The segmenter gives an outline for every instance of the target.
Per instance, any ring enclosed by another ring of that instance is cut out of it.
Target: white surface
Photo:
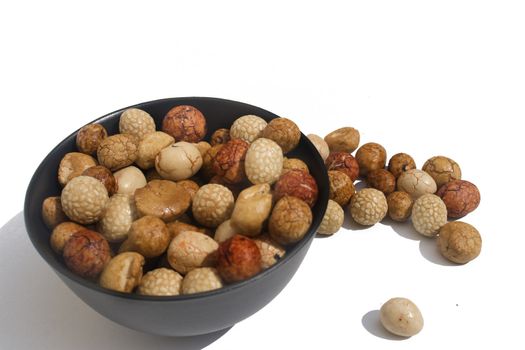
[[[2,35],[0,78],[2,133],[0,139],[2,196],[0,229],[0,349],[67,348],[88,349],[201,348],[211,343],[209,349],[342,348],[428,349],[494,347],[523,348],[521,317],[524,313],[523,260],[523,127],[518,126],[525,113],[524,12],[520,1],[453,1],[436,2],[410,1],[378,1],[290,5],[278,1],[251,8],[246,2],[157,2],[146,7],[144,2],[87,2],[29,1],[5,2],[0,5],[0,31]],[[76,128],[103,114],[134,103],[163,97],[192,95],[224,97],[254,104],[295,120],[305,133],[313,132],[323,135],[339,126],[352,125],[361,131],[362,142],[377,141],[386,147],[389,155],[402,151],[412,154],[420,167],[428,157],[443,153],[460,163],[465,178],[479,185],[482,195],[481,207],[463,220],[478,227],[484,240],[481,257],[464,266],[450,266],[436,253],[433,241],[415,235],[408,225],[378,225],[365,230],[342,230],[330,238],[316,239],[301,268],[286,289],[267,307],[222,335],[187,340],[160,338],[127,330],[100,317],[71,294],[34,251],[25,235],[20,215],[25,189],[34,170],[50,149]],[[426,324],[421,334],[403,341],[389,336],[377,325],[377,308],[392,296],[408,296],[421,308]]]

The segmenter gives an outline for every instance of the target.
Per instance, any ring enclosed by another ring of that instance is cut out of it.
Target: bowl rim
[[[265,278],[281,267],[288,263],[299,251],[313,239],[322,220],[313,221],[306,235],[287,252],[284,257],[268,268],[263,270],[256,275],[246,280],[225,285],[220,288],[208,291],[190,294],[181,294],[173,296],[154,296],[120,292],[104,288],[94,281],[83,278],[73,273],[62,263],[48,257],[39,249],[33,238],[34,233],[30,233],[29,224],[34,219],[29,217],[29,204],[31,200],[31,191],[38,180],[37,175],[48,161],[68,139],[77,134],[79,128],[67,136],[50,151],[35,170],[28,185],[24,201],[24,220],[27,234],[34,248],[55,272],[83,286],[89,289],[116,297],[131,300],[141,300],[153,302],[182,301],[201,299],[231,292],[237,289]],[[256,106],[238,101],[213,97],[195,96],[187,96],[185,97],[178,97],[164,98],[142,102],[121,108],[97,118],[86,124],[97,123],[114,117],[129,108],[140,108],[146,105],[168,102],[174,102],[174,107],[178,101],[192,99],[206,100],[240,105],[261,110],[277,118],[276,114]],[[310,149],[316,162],[324,163],[316,148],[302,132],[300,142],[306,142],[306,147]],[[316,209],[324,214],[328,200],[323,203]],[[328,183],[327,173],[323,172],[320,181]],[[328,186],[317,186],[325,188],[328,192]],[[40,220],[44,226],[41,216]]]

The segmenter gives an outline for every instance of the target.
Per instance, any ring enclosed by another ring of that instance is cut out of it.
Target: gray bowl
[[[228,285],[218,290],[190,295],[183,295],[171,297],[157,297],[120,293],[101,288],[95,283],[79,277],[68,270],[64,264],[61,257],[54,253],[49,244],[50,231],[45,225],[41,217],[41,204],[46,197],[59,195],[61,190],[57,180],[57,171],[59,163],[65,153],[75,151],[75,132],[67,137],[51,151],[36,170],[27,189],[24,208],[25,225],[31,241],[38,252],[67,286],[87,304],[100,314],[117,323],[136,330],[154,334],[174,336],[189,336],[209,333],[228,328],[253,314],[270,302],[285,286],[293,276],[304,258],[322,220],[327,204],[329,191],[327,174],[322,160],[315,148],[303,134],[300,143],[289,156],[301,158],[307,164],[319,187],[318,201],[313,209],[313,221],[309,231],[303,239],[287,251],[286,256],[272,267],[245,281]],[[163,118],[169,109],[178,105],[193,105],[206,116],[209,133],[219,128],[229,127],[237,117],[253,113],[268,121],[277,117],[275,114],[254,106],[238,102],[214,98],[189,97],[187,98],[170,98],[142,103],[132,106],[146,111],[154,118],[159,130]],[[123,108],[100,118],[95,121],[104,125],[110,134],[118,133],[118,121]]]

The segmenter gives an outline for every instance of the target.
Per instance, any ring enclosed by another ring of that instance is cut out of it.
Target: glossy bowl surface
[[[313,222],[307,235],[292,248],[287,253],[277,264],[246,281],[229,285],[218,290],[190,295],[183,295],[171,297],[155,297],[121,293],[108,290],[75,275],[68,270],[60,257],[52,251],[49,242],[50,231],[45,225],[41,216],[41,204],[46,197],[60,195],[61,188],[56,178],[59,162],[65,153],[75,151],[76,130],[56,146],[42,162],[35,172],[27,190],[24,208],[24,218],[28,234],[35,248],[65,284],[86,303],[100,314],[124,326],[149,333],[173,336],[189,336],[214,332],[231,326],[258,311],[274,298],[285,286],[293,276],[301,263],[313,239],[324,214],[328,199],[328,180],[323,161],[310,141],[303,134],[298,148],[286,156],[299,157],[306,162],[319,187],[319,198],[313,210]],[[186,97],[184,98],[170,98],[142,103],[132,106],[146,111],[154,118],[159,131],[164,115],[173,107],[179,105],[191,105],[199,109],[207,119],[208,131],[207,140],[213,131],[219,128],[228,128],[238,117],[249,114],[257,115],[268,121],[278,116],[255,106],[223,99],[200,97]],[[106,115],[94,121],[105,126],[109,134],[117,134],[119,117],[127,107]]]

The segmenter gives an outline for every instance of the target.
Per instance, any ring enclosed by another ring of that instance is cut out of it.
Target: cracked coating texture
[[[446,223],[439,231],[439,235],[437,241],[438,246],[441,253],[444,257],[453,262],[460,264],[464,264],[476,258],[481,253],[482,240],[478,230],[471,225],[460,221]]]
[[[395,190],[396,186],[396,179],[394,175],[387,170],[383,169],[376,169],[369,172],[367,178],[367,182],[370,187],[377,189],[387,195],[391,193]]]
[[[405,298],[392,298],[382,305],[380,312],[380,320],[383,326],[390,332],[397,335],[405,337],[410,337],[420,332],[425,324],[421,313],[417,306],[410,300]]]
[[[58,254],[62,255],[65,244],[74,233],[85,230],[85,227],[70,221],[66,221],[59,224],[54,228],[50,237],[50,243],[53,250]]]
[[[134,221],[130,227],[127,238],[120,247],[119,252],[134,251],[140,254],[146,258],[153,258],[162,255],[167,249],[171,239],[171,235],[165,223],[159,218],[152,216],[145,216],[135,221]]]
[[[344,127],[336,130],[326,135],[324,139],[328,145],[331,152],[339,152],[339,151],[351,153],[357,149],[360,141],[360,134],[358,130],[354,128],[350,127]]]
[[[91,155],[95,154],[102,140],[108,136],[106,129],[102,125],[98,124],[88,124],[81,128],[78,132],[76,138],[76,145],[78,150],[83,153]]]
[[[349,209],[351,215],[355,222],[362,225],[373,225],[381,221],[386,215],[388,208],[387,202],[385,196],[381,191],[371,188],[366,188],[355,193],[351,199]]]
[[[204,178],[208,180],[212,178],[212,177],[216,175],[213,165],[218,152],[225,145],[221,144],[218,144],[213,146],[206,152],[202,158],[203,158],[203,163],[200,172]]]
[[[198,149],[191,143],[180,141],[161,150],[155,158],[155,168],[162,177],[166,179],[175,181],[187,179],[196,174],[201,168],[203,161],[202,157]]]
[[[447,208],[448,216],[452,218],[459,218],[464,216],[475,210],[478,206],[480,202],[480,193],[477,187],[473,183],[463,180],[457,180],[446,183],[438,190],[437,195],[442,198]]]
[[[416,169],[412,169],[406,171],[401,174],[397,180],[397,188],[399,191],[403,191],[411,195],[415,199],[416,199],[425,194],[432,194],[436,192],[437,186],[434,180],[430,175],[425,172],[421,170]]]
[[[328,170],[329,182],[329,198],[333,200],[338,203],[341,207],[345,207],[349,203],[351,198],[355,192],[355,188],[353,183],[349,176],[345,173],[337,170]]]
[[[181,186],[172,181],[166,180],[152,180],[144,187],[140,188],[135,191],[135,201],[138,212],[140,216],[151,215],[159,218],[165,221],[172,221],[187,211],[190,205],[191,199],[189,192]]]
[[[182,285],[182,294],[190,294],[204,292],[221,288],[224,287],[220,276],[218,272],[215,268],[207,267],[197,268],[187,273],[183,280]]]
[[[234,198],[232,192],[224,186],[217,184],[208,184],[201,187],[194,196],[192,206],[192,212],[194,217],[197,222],[204,226],[214,228],[230,218],[234,207]]]
[[[182,105],[171,108],[165,116],[162,123],[162,131],[174,137],[177,142],[182,141],[196,143],[202,140],[205,136],[207,131],[206,120],[202,113],[195,107],[187,105]]]
[[[217,270],[224,281],[231,283],[234,282],[242,281],[254,276],[262,270],[261,259],[261,255],[259,249],[253,240],[250,239],[241,235],[236,235],[231,238],[223,242],[219,245]]]
[[[328,202],[327,208],[322,221],[319,227],[317,233],[325,235],[331,235],[335,233],[340,229],[343,224],[344,220],[344,211],[340,205],[335,201],[330,199]]]
[[[119,132],[122,134],[129,134],[133,135],[141,140],[148,134],[155,132],[156,128],[154,120],[148,113],[142,110],[135,108],[129,108],[122,113],[119,120]]]
[[[432,237],[436,235],[441,227],[447,223],[447,212],[446,207],[441,198],[433,194],[425,194],[417,199],[414,203],[412,210],[412,223],[417,232],[425,236]]]
[[[392,156],[388,164],[388,170],[394,175],[396,179],[404,172],[412,169],[416,169],[416,165],[414,159],[409,155],[405,153],[398,153]]]
[[[240,139],[234,139],[229,141],[220,148],[212,160],[212,165],[213,173],[219,176],[229,183],[234,184],[241,182],[246,178],[245,171],[245,159],[249,146],[247,142]]]
[[[411,215],[413,203],[414,202],[412,198],[408,193],[401,191],[395,191],[387,196],[388,212],[391,219],[395,221],[402,222],[406,221]]]
[[[73,233],[65,243],[63,250],[63,256],[66,266],[74,273],[84,278],[93,279],[97,278],[111,258],[111,251],[108,243],[101,235],[93,231],[84,228]]]
[[[115,178],[112,172],[107,168],[101,165],[97,165],[89,168],[84,171],[81,175],[93,177],[98,180],[105,186],[109,196],[111,196],[118,191],[118,186]]]
[[[62,191],[61,196],[61,204],[65,214],[72,220],[82,224],[88,224],[96,222],[102,217],[104,210],[109,199],[107,190],[103,184],[95,178],[87,176],[78,176],[68,182]]]
[[[328,171],[335,170],[340,171],[346,174],[352,181],[352,182],[356,180],[359,175],[359,165],[356,159],[350,154],[346,152],[331,152],[326,159],[325,164]]]
[[[310,207],[303,201],[295,197],[289,196],[285,196],[278,201],[275,205],[269,220],[269,225],[268,225],[270,237],[280,244],[287,245],[295,243],[302,239],[309,229],[312,222],[312,213]]]
[[[263,131],[262,136],[264,138],[270,139],[276,142],[281,148],[283,153],[287,153],[294,149],[298,144],[300,140],[301,134],[300,130],[296,124],[289,119],[285,118],[275,118],[269,122]]]
[[[145,262],[145,260],[143,256],[135,252],[125,252],[117,255],[111,259],[104,269],[99,279],[99,283],[102,287],[116,291],[128,293],[131,293],[135,287],[139,285],[143,272],[142,268]]]
[[[235,120],[230,129],[230,135],[231,139],[241,139],[249,143],[250,143],[261,137],[263,131],[267,125],[267,122],[263,119],[257,116],[253,115],[245,115]]]
[[[181,275],[175,271],[167,268],[158,268],[148,272],[143,276],[137,289],[137,293],[142,295],[163,296],[170,296],[179,295],[181,292],[182,281],[183,279]]]
[[[318,188],[315,179],[309,174],[301,170],[290,170],[279,178],[274,187],[274,194],[275,202],[285,196],[294,196],[306,202],[310,207],[314,207],[318,194]]]
[[[315,134],[308,134],[307,137],[312,143],[315,147],[319,153],[324,162],[328,156],[330,152],[329,147],[325,140],[319,136]]]
[[[273,184],[279,177],[282,171],[284,158],[282,150],[278,144],[269,139],[263,138],[259,138],[252,143],[246,152],[245,167],[246,175],[250,182],[254,184],[261,184],[266,183]]]
[[[185,274],[196,268],[203,267],[212,267],[216,265],[217,261],[217,250],[219,246],[217,242],[203,233],[191,231],[185,231],[174,237],[169,246],[167,254],[168,260],[171,267],[180,273]]]
[[[370,171],[377,169],[382,169],[385,167],[387,154],[385,148],[379,144],[371,142],[363,145],[357,150],[355,157],[359,165],[359,173],[363,176],[367,176]]]
[[[307,165],[301,159],[295,158],[290,158],[284,157],[283,160],[283,168],[281,174],[282,175],[283,175],[289,171],[294,169],[301,170],[309,174],[309,170]]]
[[[116,194],[110,197],[104,213],[98,224],[99,231],[109,242],[122,242],[127,238],[130,227],[133,222],[138,216],[133,196],[125,194]]]
[[[436,156],[427,160],[423,165],[422,170],[428,173],[435,181],[438,188],[448,182],[461,179],[461,170],[458,164],[453,160],[447,157],[441,156]]]
[[[175,140],[172,136],[160,131],[155,131],[144,136],[141,140],[138,145],[138,153],[136,161],[137,164],[141,169],[146,170],[155,167],[155,157],[159,154],[161,150],[173,144]]]
[[[105,138],[100,144],[97,151],[97,157],[100,164],[108,168],[109,170],[114,171],[132,164],[137,159],[138,153],[138,140],[135,136],[128,134],[117,134]]]
[[[81,175],[85,170],[89,168],[98,165],[95,159],[89,155],[83,153],[77,152],[71,152],[64,155],[60,162],[58,170],[58,180],[61,185],[64,186],[73,178]]]
[[[253,240],[259,249],[261,256],[261,265],[262,269],[266,269],[270,267],[280,260],[286,253],[286,249],[270,238],[268,235],[264,234],[257,237],[253,239]]]

